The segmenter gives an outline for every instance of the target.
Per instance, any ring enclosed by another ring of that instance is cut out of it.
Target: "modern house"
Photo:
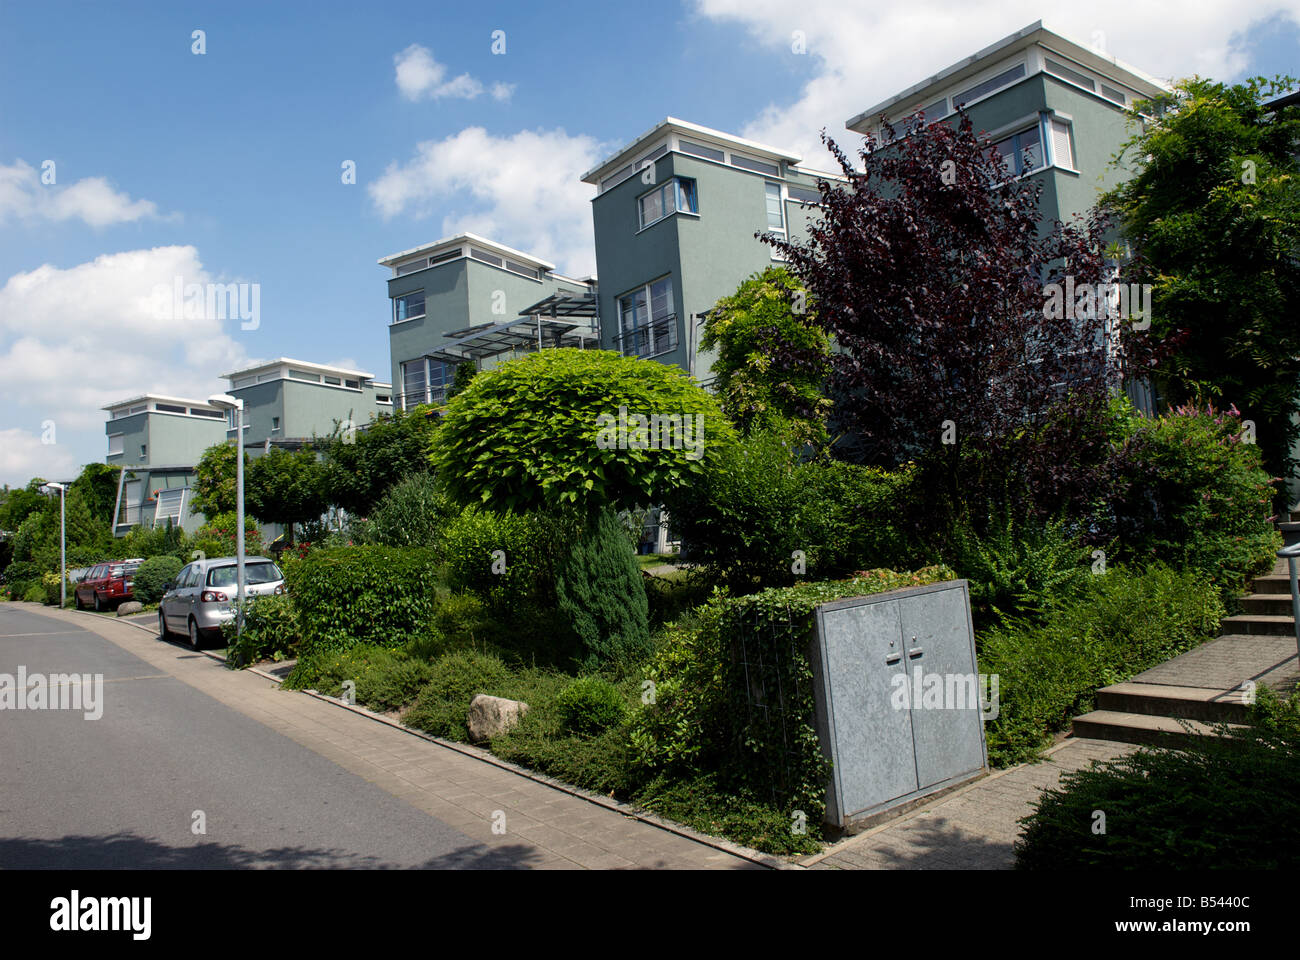
[[[389,268],[388,295],[390,302],[389,337],[393,382],[398,385],[397,405],[407,409],[423,403],[441,403],[459,365],[469,362],[482,369],[523,353],[554,346],[596,346],[597,329],[594,277],[579,281],[556,273],[554,264],[475,234],[466,233],[381,258],[379,264]]]
[[[205,449],[226,439],[226,424],[223,412],[203,401],[153,394],[146,394],[103,407],[110,414],[106,426],[108,448],[105,463],[121,467],[115,510],[114,535],[123,535],[136,525],[152,526],[169,520],[191,532],[203,522],[203,516],[189,510],[189,493],[195,466]]]
[[[1061,36],[1038,21],[860,112],[846,122],[849,130],[886,141],[880,118],[885,115],[900,131],[905,118],[919,110],[929,123],[954,116],[958,106],[964,106],[976,131],[990,137],[1013,174],[1030,176],[1044,184],[1040,204],[1044,219],[1066,221],[1089,210],[1103,193],[1121,182],[1126,175],[1109,163],[1129,134],[1126,111],[1138,100],[1147,99],[1169,89],[1165,83],[1105,53]]]
[[[602,347],[679,366],[705,385],[711,384],[711,358],[699,350],[701,316],[753,274],[781,261],[775,249],[757,240],[755,233],[770,233],[803,240],[808,222],[819,214],[817,180],[843,178],[801,167],[799,155],[670,117],[637,138],[581,178],[599,190],[592,202],[599,288],[598,298]]]
[[[392,384],[376,381],[371,373],[281,357],[263,364],[221,375],[230,382],[229,394],[244,401],[244,447],[252,457],[273,447],[297,448],[317,438],[329,437],[337,431],[361,428],[376,417],[393,411]],[[235,414],[231,412],[225,416],[223,439],[235,438]]]

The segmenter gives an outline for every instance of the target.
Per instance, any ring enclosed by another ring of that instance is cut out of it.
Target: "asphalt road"
[[[84,628],[39,616],[13,604],[0,604],[0,675],[72,673],[103,675],[104,716],[92,720],[75,711],[0,709],[0,868],[109,868],[387,867],[502,866],[463,834],[281,734],[228,707]],[[206,815],[206,835],[192,832],[195,810]]]

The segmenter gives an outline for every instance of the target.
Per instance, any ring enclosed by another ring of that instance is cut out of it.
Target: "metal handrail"
[[[1300,658],[1300,572],[1298,572],[1298,562],[1300,562],[1300,543],[1295,543],[1284,547],[1277,551],[1278,558],[1287,559],[1291,594],[1293,617],[1295,625],[1298,658]]]

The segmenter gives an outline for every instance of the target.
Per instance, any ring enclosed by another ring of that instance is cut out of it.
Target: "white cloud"
[[[466,73],[447,80],[447,67],[435,60],[430,50],[420,44],[413,44],[394,55],[395,79],[399,91],[408,100],[456,98],[461,99],[475,99],[486,91],[481,82]],[[490,96],[499,101],[509,100],[515,85],[498,82],[491,85]]]
[[[1062,3],[1045,8],[1040,0],[975,0],[957,5],[950,0],[909,0],[905,3],[844,4],[838,0],[806,0],[792,7],[786,0],[696,0],[696,11],[705,18],[742,25],[757,43],[792,57],[793,32],[802,30],[815,74],[794,97],[770,104],[740,132],[746,137],[802,152],[806,164],[824,169],[834,163],[817,138],[822,128],[843,144],[857,141],[843,126],[847,119],[1005,36],[1040,19],[1049,27],[1090,47],[1097,36],[1107,52],[1149,74],[1166,80],[1196,73],[1221,79],[1235,79],[1248,64],[1242,36],[1253,26],[1280,13],[1300,24],[1299,0],[1200,0],[1196,3],[1133,3],[1128,0],[1104,0],[1084,5]]]
[[[73,479],[80,471],[81,464],[69,446],[57,443],[57,433],[54,443],[42,442],[41,435],[46,433],[46,429],[37,423],[34,430],[18,428],[0,429],[0,481],[8,483],[12,487],[24,485],[33,477],[41,477],[48,480],[60,480]]]
[[[98,228],[157,216],[156,204],[147,200],[132,200],[128,194],[114,190],[104,177],[85,178],[65,187],[57,185],[57,165],[54,169],[56,183],[42,184],[42,172],[20,159],[10,166],[0,165],[0,224],[8,219],[33,220],[42,219],[57,222],[80,220],[93,227]]]
[[[103,405],[149,391],[200,399],[226,386],[218,375],[247,363],[250,359],[240,336],[238,319],[160,319],[153,293],[159,288],[171,289],[179,276],[184,284],[220,281],[205,270],[193,246],[170,246],[108,254],[64,270],[47,265],[10,277],[0,290],[0,409],[4,410],[5,447],[15,450],[0,460],[0,481],[23,484],[33,472],[26,465],[34,460],[51,465],[42,469],[52,474],[64,456],[80,464],[105,457]],[[54,425],[55,449],[37,450],[18,433],[42,431],[46,423]]]
[[[367,189],[382,217],[429,216],[438,204],[452,202],[456,210],[441,220],[441,236],[471,231],[556,263],[563,272],[581,277],[594,273],[595,263],[590,204],[594,189],[578,179],[601,159],[602,145],[589,136],[570,136],[562,130],[522,131],[510,136],[494,137],[478,126],[441,140],[417,143],[414,157],[405,164],[392,164]]]

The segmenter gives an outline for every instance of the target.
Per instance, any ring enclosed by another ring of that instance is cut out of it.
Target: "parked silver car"
[[[199,651],[207,639],[219,633],[222,624],[235,617],[235,603],[238,598],[236,557],[199,559],[185,567],[168,587],[159,604],[159,631],[161,638],[166,639],[173,634],[187,634],[191,648]],[[272,560],[262,557],[245,557],[246,592],[249,598],[285,593],[283,574]]]

